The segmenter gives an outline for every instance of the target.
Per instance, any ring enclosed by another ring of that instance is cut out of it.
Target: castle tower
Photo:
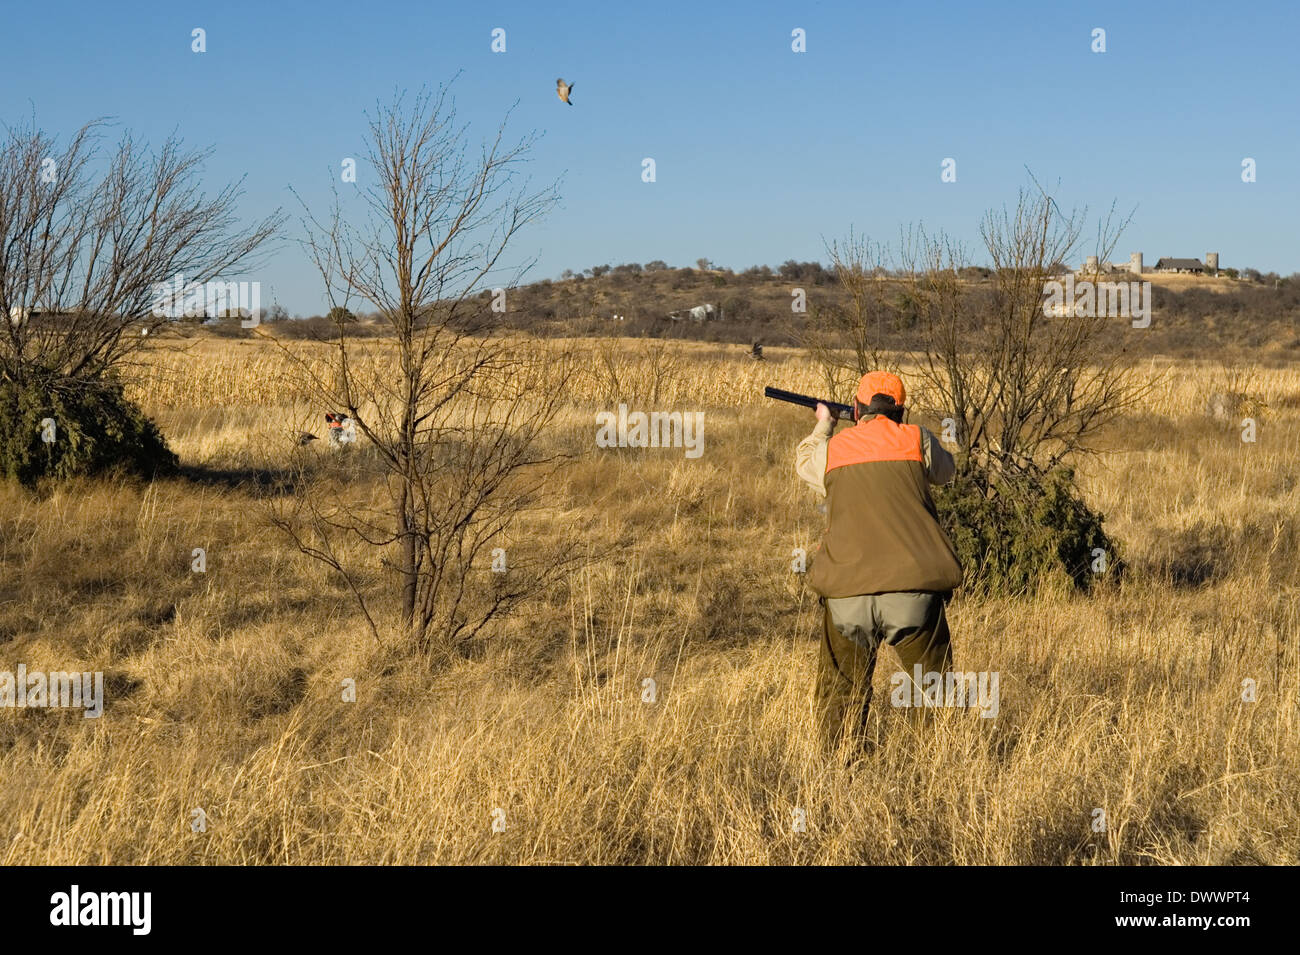
[[[1219,268],[1219,254],[1215,252],[1206,253],[1205,261],[1206,271],[1212,275],[1217,275]]]
[[[1129,271],[1134,274],[1141,275],[1143,272],[1143,252],[1135,252],[1130,255],[1130,260]]]

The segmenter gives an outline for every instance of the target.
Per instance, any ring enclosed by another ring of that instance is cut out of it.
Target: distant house
[[[1154,269],[1158,272],[1195,273],[1199,274],[1205,272],[1205,267],[1199,259],[1185,258],[1162,258],[1157,261]]]
[[[699,306],[670,312],[668,317],[675,321],[689,320],[697,322],[702,322],[722,318],[721,308],[710,303]]]
[[[1135,252],[1131,254],[1128,262],[1111,262],[1099,263],[1098,256],[1087,256],[1084,265],[1075,273],[1082,275],[1098,273],[1103,274],[1126,273],[1140,275],[1144,273],[1143,258],[1143,252]]]

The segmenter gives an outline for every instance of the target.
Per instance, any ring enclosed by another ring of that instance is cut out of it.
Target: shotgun
[[[849,421],[853,420],[853,406],[799,394],[768,386],[764,390],[765,397],[803,406],[815,409],[819,403],[827,406],[833,417]]]

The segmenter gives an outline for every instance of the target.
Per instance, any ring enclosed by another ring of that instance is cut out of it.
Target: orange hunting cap
[[[883,371],[874,371],[862,376],[856,394],[856,400],[864,405],[870,404],[872,397],[877,394],[882,394],[893,398],[896,405],[901,406],[905,404],[906,394],[903,383],[899,377],[891,373]]]

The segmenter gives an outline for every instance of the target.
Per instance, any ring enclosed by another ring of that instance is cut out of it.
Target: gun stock
[[[765,397],[815,409],[818,403],[826,405],[833,415],[839,419],[853,421],[853,406],[787,391],[768,386],[764,390]]]

